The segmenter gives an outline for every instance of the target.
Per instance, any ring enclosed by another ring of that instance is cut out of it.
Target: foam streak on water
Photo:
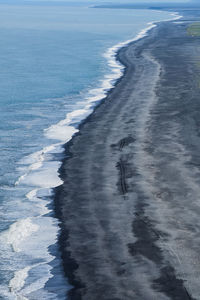
[[[13,256],[16,260],[23,255],[24,259],[24,265],[15,270],[9,284],[9,295],[8,299],[40,299],[63,299],[66,292],[70,287],[63,280],[63,295],[58,295],[50,291],[44,290],[44,286],[52,276],[53,264],[56,258],[52,251],[49,250],[49,246],[56,244],[59,231],[58,222],[52,215],[51,198],[53,188],[62,184],[58,171],[61,164],[60,159],[55,159],[55,155],[63,152],[62,145],[69,141],[78,131],[78,124],[90,114],[97,103],[105,97],[108,91],[113,87],[115,83],[123,74],[124,68],[116,59],[116,54],[119,49],[137,40],[143,38],[156,24],[150,23],[147,28],[143,30],[134,38],[118,44],[110,48],[104,55],[107,60],[111,72],[104,77],[99,84],[99,88],[91,89],[88,94],[87,98],[82,102],[78,103],[77,109],[67,114],[66,118],[44,130],[44,136],[48,139],[55,142],[32,154],[22,159],[19,163],[19,169],[21,175],[16,182],[16,190],[25,187],[29,189],[26,195],[26,199],[27,203],[31,203],[32,208],[29,214],[13,223],[8,230],[1,233],[0,240],[4,245],[5,251],[11,248],[14,252]],[[177,14],[174,18],[178,18]],[[16,209],[21,209],[17,206]]]

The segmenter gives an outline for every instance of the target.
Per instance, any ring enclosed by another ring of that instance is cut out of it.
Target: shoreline
[[[42,149],[27,156],[26,159],[31,161],[30,165],[27,168],[27,172],[19,177],[15,183],[16,186],[23,182],[32,170],[36,170],[40,168],[45,160],[45,155],[54,151],[59,154],[63,153],[62,147],[69,144],[73,138],[78,133],[81,126],[87,119],[96,107],[98,107],[106,96],[108,92],[113,89],[115,85],[123,76],[124,67],[115,59],[117,49],[122,47],[121,44],[124,45],[130,41],[124,41],[126,42],[119,43],[111,47],[103,54],[106,58],[111,69],[109,73],[104,76],[100,87],[90,90],[96,92],[86,96],[86,104],[80,109],[71,112],[66,115],[66,118],[52,125],[44,130],[44,134],[48,139],[57,140],[55,143],[46,146]],[[20,291],[18,291],[18,281],[20,281],[24,284],[23,278],[28,278],[28,272],[38,264],[26,267],[15,272],[9,283],[9,287],[13,294],[20,295]],[[47,197],[53,198],[53,190],[62,183],[61,179],[58,173],[61,164],[61,160],[55,160],[57,164],[53,171],[53,175],[52,186],[44,187],[46,191]],[[44,285],[50,287],[49,283],[52,279],[49,274],[54,273],[53,261],[56,261],[60,259],[59,254],[55,254],[56,250],[50,251],[47,252],[55,259],[50,260],[48,264],[50,270]],[[41,198],[38,194],[43,188],[38,186],[26,194],[27,200],[32,201],[36,198]],[[27,217],[22,225],[25,227],[29,227],[29,235],[38,230],[37,225],[32,224]],[[46,209],[44,204],[44,208],[41,214],[41,216],[52,213],[54,214],[54,210]],[[151,26],[141,31],[136,39],[140,38],[141,33],[145,35],[147,31],[151,29]],[[63,126],[67,133],[67,134],[63,136]],[[66,290],[70,290],[68,284],[66,284]],[[61,131],[61,134],[58,138],[58,131]],[[48,249],[54,248],[51,244]],[[79,127],[73,125],[77,122]],[[23,231],[21,226],[18,231]],[[9,230],[13,230],[12,224]],[[57,225],[57,230],[59,233],[59,228]],[[97,93],[96,90],[100,90],[101,91]],[[87,118],[83,118],[85,114]],[[59,265],[59,261],[55,263]],[[54,204],[49,203],[50,206]],[[67,278],[63,278],[64,281]],[[20,226],[21,222],[19,222]]]
[[[149,38],[149,35],[160,25],[155,25],[152,21],[152,24],[141,32],[142,36],[140,38],[140,34],[138,34],[139,37],[132,40],[119,43],[125,45],[118,48],[119,44],[113,47],[108,49],[108,53],[110,50],[114,53],[116,62],[120,64],[123,70],[123,74],[117,79],[113,87],[108,91],[106,96],[95,106],[91,114],[81,121],[78,132],[74,134],[71,140],[65,144],[65,157],[59,170],[60,176],[63,181],[64,177],[64,166],[69,159],[73,157],[73,152],[70,150],[73,145],[75,139],[81,135],[81,132],[85,125],[90,124],[90,120],[99,108],[107,101],[109,96],[116,88],[124,78],[128,67],[123,60],[120,59],[120,53],[125,49],[129,48],[131,45],[136,44],[142,41],[142,44],[145,38]],[[73,275],[79,267],[75,259],[72,258],[70,251],[63,250],[66,248],[66,244],[68,244],[69,234],[65,227],[63,231],[62,220],[62,212],[61,214],[62,205],[60,202],[62,186],[58,186],[53,190],[55,191],[54,202],[56,217],[60,220],[60,224],[61,232],[59,238],[59,242],[62,260],[66,277],[71,285],[72,285],[72,289],[68,291],[67,299],[72,300],[78,300],[84,299],[79,293],[79,289],[82,289],[86,286]],[[117,48],[116,52],[112,49],[116,47]],[[166,21],[162,21],[157,23],[160,24]],[[122,190],[122,194],[124,193]]]
[[[85,124],[90,123],[90,120],[98,109],[107,99],[112,92],[123,79],[126,73],[127,66],[120,59],[119,54],[124,48],[128,48],[129,46],[138,42],[143,39],[148,37],[148,34],[151,34],[152,29],[154,29],[159,25],[155,25],[155,23],[169,22],[167,21],[161,21],[159,22],[152,22],[148,27],[144,29],[132,40],[123,42],[116,45],[108,49],[105,55],[110,52],[113,53],[112,57],[115,57],[116,63],[120,64],[121,68],[123,71],[122,75],[117,79],[112,88],[110,88],[105,97],[101,99],[99,103],[94,107],[92,113],[87,116],[86,118],[81,121],[78,127],[79,128],[78,132],[74,134],[70,140],[64,145],[65,151],[65,157],[59,170],[60,176],[63,181],[64,173],[64,165],[69,159],[73,157],[73,154],[70,150],[71,146],[73,146],[74,139],[81,134],[81,131]],[[67,299],[72,300],[81,300],[82,296],[77,293],[78,290],[85,287],[80,281],[75,278],[74,274],[78,268],[78,264],[71,256],[70,251],[65,251],[66,245],[68,240],[69,234],[65,228],[63,231],[62,225],[62,221],[60,221],[60,226],[61,232],[59,236],[59,242],[61,255],[63,262],[64,269],[66,277],[72,287],[68,292]],[[62,219],[61,206],[59,202],[60,193],[62,188],[59,186],[53,189],[55,193],[54,198],[54,202],[56,217],[60,220]],[[118,50],[112,50],[116,48]]]
[[[90,125],[92,122],[94,126],[94,120],[99,122],[98,114],[102,116],[102,112],[99,113],[99,109],[104,111],[102,107],[108,105],[109,107],[109,102],[112,101],[112,97],[118,87],[126,76],[128,65],[124,64],[126,66],[126,70],[123,76],[119,80],[116,84],[114,88],[109,92],[107,96],[100,104],[95,107],[94,112],[81,123],[80,128],[80,132],[76,134],[70,142],[65,146],[66,152],[66,157],[60,170],[61,175],[62,179],[67,182],[66,175],[72,179],[69,170],[67,170],[66,161],[75,160],[74,157],[79,153],[76,147],[77,140],[81,140],[84,133],[87,136],[85,127],[91,128]],[[68,295],[69,299],[92,299],[90,295],[85,298],[81,292],[81,291],[88,287],[86,284],[77,279],[77,275],[75,275],[79,266],[75,258],[70,257],[75,255],[69,252],[71,251],[65,250],[66,244],[69,249],[69,232],[66,225],[62,229],[63,223],[61,226],[61,234],[59,244],[60,242],[64,264],[65,272],[70,282],[74,287]],[[56,193],[55,200],[55,205],[56,213],[61,222],[64,222],[63,216],[61,212],[64,208],[66,214],[65,218],[67,217],[67,213],[65,205],[62,199],[67,194],[71,195],[66,183],[63,187],[59,187],[55,189]],[[127,197],[126,193],[128,193],[124,179],[126,176],[124,173],[124,166],[121,159],[119,160],[116,174],[118,178],[120,173],[121,181],[117,183],[119,195],[123,199]],[[181,298],[179,299],[193,299],[189,294],[187,290],[183,285],[183,281],[176,278],[175,273],[170,265],[168,268],[171,275],[169,276],[173,277],[173,281],[177,284],[177,288],[179,294]],[[129,44],[126,48],[121,48],[118,53],[118,58],[120,57],[120,53],[126,52],[127,49],[131,48],[133,43],[135,48],[138,49],[138,53],[142,52],[144,48],[144,44],[148,44],[148,40],[151,39],[155,32],[160,30],[156,27],[150,35],[145,37],[145,39],[139,40],[136,43],[136,48],[134,42]],[[131,145],[135,140],[129,136],[122,140],[121,141],[119,147],[121,152],[124,147]],[[159,259],[162,261],[160,250],[155,245],[154,252],[157,252],[155,260],[158,264]],[[118,147],[117,144],[113,144],[114,153]],[[166,289],[170,289],[170,281],[166,285]],[[69,215],[75,213],[72,208],[72,212],[69,211]],[[100,295],[95,295],[96,299],[102,295],[100,291]],[[158,284],[162,285],[162,279],[160,279]],[[150,244],[154,238],[150,236]],[[139,219],[137,223],[145,222]],[[79,169],[75,170],[73,176]],[[129,299],[129,297],[126,297],[122,299]],[[173,289],[176,289],[176,288],[173,284]],[[74,146],[76,150],[74,154]],[[106,294],[106,286],[104,292]],[[162,295],[160,299],[164,299]],[[141,211],[145,208],[140,208]],[[112,294],[113,299],[114,290]],[[89,147],[90,143],[87,142]],[[136,227],[139,225],[136,223]],[[130,246],[130,252],[132,251]],[[167,293],[170,291],[164,291]],[[162,23],[160,26],[163,27]],[[145,231],[143,234],[146,235]],[[76,165],[77,169],[79,167]],[[98,291],[96,289],[96,294]],[[174,294],[172,298],[173,300]]]
[[[48,227],[48,232],[46,229],[46,237],[48,233],[49,238],[48,242],[43,244],[40,241],[40,248],[44,247],[44,251],[41,251],[41,258],[47,259],[46,264],[31,264],[24,268],[20,268],[13,272],[12,277],[8,283],[10,291],[14,294],[19,296],[23,293],[26,282],[31,281],[32,272],[44,265],[47,271],[44,276],[38,272],[38,277],[43,276],[43,281],[38,281],[38,290],[40,286],[48,293],[52,291],[51,286],[55,286],[55,283],[58,279],[60,286],[64,287],[60,289],[57,296],[62,298],[67,292],[69,288],[67,280],[64,276],[61,264],[60,253],[58,249],[57,237],[59,233],[58,219],[55,216],[53,206],[53,193],[54,187],[58,186],[63,183],[58,175],[58,170],[60,167],[63,156],[63,146],[67,140],[70,140],[73,134],[77,131],[78,125],[84,117],[90,114],[96,104],[98,106],[101,99],[106,97],[108,90],[113,89],[114,81],[120,81],[123,67],[116,62],[115,57],[115,53],[113,53],[110,71],[98,82],[97,89],[90,89],[87,96],[82,98],[86,101],[72,108],[72,112],[62,117],[62,120],[57,123],[49,124],[50,127],[44,129],[44,145],[42,146],[43,142],[38,144],[37,151],[26,155],[20,159],[19,163],[25,166],[23,167],[15,181],[16,188],[20,187],[27,184],[27,190],[24,195],[28,204],[36,203],[40,203],[41,205],[37,215],[32,217],[30,209],[30,219],[28,213],[26,219],[24,216],[12,224],[5,232],[4,239],[8,240],[8,245],[14,249],[15,245],[23,244],[25,238],[32,240],[37,235],[39,241],[43,236],[43,228]],[[29,253],[36,251],[32,246]],[[113,71],[114,66],[116,66],[116,72]],[[20,239],[16,239],[15,236],[20,236]],[[40,227],[40,218],[42,225]],[[52,156],[52,160],[48,158]],[[37,291],[37,286],[34,291]],[[42,221],[46,224],[44,226]],[[146,30],[144,29],[144,35]]]
[[[117,86],[123,79],[125,75],[127,67],[120,59],[119,54],[124,48],[128,48],[130,45],[146,38],[151,30],[157,27],[154,23],[156,22],[152,22],[148,27],[144,29],[133,39],[117,44],[109,49],[103,56],[107,57],[110,56],[120,68],[123,72],[106,94],[100,101],[93,109],[92,113],[87,116],[86,118],[81,121],[78,127],[78,130],[72,137],[64,146],[65,152],[65,157],[59,170],[60,176],[63,181],[64,165],[73,155],[70,151],[70,149],[73,144],[74,139],[81,134],[81,131],[85,124],[89,123],[91,118],[95,112],[107,99],[107,98]],[[67,251],[63,251],[66,246],[66,242],[68,239],[68,233],[66,229],[64,231],[62,228],[62,221],[60,223],[61,232],[59,235],[59,242],[61,255],[63,262],[64,269],[66,277],[72,287],[69,291],[67,297],[70,300],[77,300],[82,299],[81,296],[77,295],[74,298],[74,291],[84,287],[81,282],[75,279],[74,274],[78,267],[78,266],[75,260],[71,258],[71,254]],[[62,219],[61,206],[59,203],[60,191],[61,189],[59,185],[58,187],[54,188],[55,195],[54,196],[54,204],[56,216],[58,220]],[[160,21],[162,22],[157,22],[158,24],[166,21]]]

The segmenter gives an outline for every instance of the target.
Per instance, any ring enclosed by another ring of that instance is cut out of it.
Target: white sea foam
[[[19,294],[20,289],[21,290],[25,283],[26,278],[28,277],[28,273],[32,267],[30,266],[29,266],[15,272],[14,277],[10,280],[9,285],[9,287],[12,293],[17,296],[18,299],[24,299],[22,300],[29,299],[24,296]]]
[[[58,299],[57,296],[47,291],[43,291],[44,285],[52,276],[51,272],[52,266],[48,264],[56,258],[51,254],[50,254],[48,249],[49,245],[56,243],[58,231],[58,221],[50,216],[45,218],[41,215],[34,218],[29,218],[17,221],[9,227],[9,229],[2,233],[1,232],[0,241],[4,246],[5,251],[7,250],[6,245],[11,246],[13,250],[16,254],[23,254],[25,258],[31,256],[31,261],[39,261],[39,263],[28,265],[15,271],[13,278],[10,280],[9,285],[10,292],[14,297],[13,299],[18,299],[25,300],[30,299],[29,295],[33,293],[32,299],[36,299],[43,295],[45,299]],[[28,200],[36,200],[38,191],[34,190],[28,193]],[[26,281],[31,271],[32,273],[32,279],[31,283],[27,284]],[[45,190],[41,190],[41,194],[45,194]]]
[[[46,135],[49,139],[53,139],[60,140],[64,142],[66,141],[66,142],[70,140],[71,138],[78,130],[76,129],[72,126],[70,126],[61,121],[60,123],[53,125],[47,130],[46,131]]]
[[[42,168],[36,172],[31,172],[24,178],[23,183],[30,186],[36,186],[40,188],[53,188],[58,186],[62,184],[63,182],[60,178],[58,174],[58,170],[61,164],[59,161],[50,161],[52,162],[44,163],[44,164]]]
[[[28,300],[30,294],[35,292],[35,290],[39,292],[38,296],[43,299],[50,299],[49,294],[54,295],[53,299],[54,297],[55,299],[55,294],[51,293],[46,293],[41,291],[41,288],[43,288],[45,284],[48,280],[50,278],[53,276],[50,271],[51,267],[46,264],[46,262],[40,262],[42,263],[33,264],[32,266],[28,266],[15,272],[14,277],[10,280],[9,285],[10,292],[14,295],[17,300]],[[26,280],[28,277],[30,271],[34,272],[33,271],[37,272],[41,269],[36,269],[41,267],[45,267],[45,274],[40,274],[43,276],[38,279],[34,281],[30,284],[25,287]],[[36,297],[33,298],[36,299]]]
[[[48,214],[50,211],[50,210],[47,206],[48,202],[44,200],[42,202],[41,199],[37,197],[37,193],[41,190],[39,189],[34,189],[32,190],[26,194],[26,197],[29,201],[34,202],[34,206],[38,208],[40,213],[40,217],[41,216]]]
[[[37,280],[33,281],[32,283],[27,286],[23,288],[23,286],[21,287],[20,294],[25,295],[27,295],[27,296],[29,300],[29,296],[28,295],[35,292],[38,291],[38,297],[33,299],[39,299],[37,298],[46,299],[55,299],[55,295],[54,294],[54,298],[49,297],[49,293],[46,294],[43,290],[43,293],[41,290],[44,286],[47,281],[53,276],[50,271],[51,269],[51,267],[49,265],[42,263],[34,266],[33,266],[32,270],[36,269],[41,266],[46,268],[45,273],[43,272],[42,276]],[[36,272],[38,271],[36,270],[35,270]]]
[[[7,243],[11,245],[12,249],[16,252],[20,252],[21,250],[20,246],[23,241],[34,232],[38,230],[38,226],[35,224],[33,224],[30,218],[25,218],[27,219],[22,219],[12,224],[9,229],[5,232],[4,231],[4,236]]]
[[[33,201],[33,200],[37,199],[37,193],[38,189],[34,189],[32,190],[26,194],[26,196],[29,200]]]
[[[123,75],[124,67],[120,62],[116,60],[116,55],[119,49],[124,47],[133,42],[145,37],[150,30],[156,26],[156,23],[149,23],[147,28],[142,30],[135,38],[119,43],[108,49],[104,55],[111,70],[110,74],[105,75],[104,79],[99,82],[99,87],[89,91],[87,97],[84,102],[78,103],[80,106],[72,112],[67,114],[66,118],[44,130],[44,134],[48,139],[57,141],[57,142],[34,153],[23,159],[20,163],[20,168],[25,171],[17,181],[15,185],[23,184],[34,187],[26,195],[28,201],[35,202],[39,207],[39,213],[37,219],[35,218],[33,223],[32,218],[23,219],[18,221],[10,226],[9,230],[4,233],[7,243],[11,245],[14,251],[18,252],[22,250],[26,253],[26,248],[24,245],[24,241],[29,238],[29,247],[36,257],[43,258],[43,263],[33,266],[27,266],[17,270],[10,282],[10,290],[17,295],[17,299],[28,300],[28,294],[39,290],[41,295],[44,286],[48,279],[52,277],[50,264],[47,264],[55,258],[49,254],[48,247],[57,241],[58,227],[57,221],[51,217],[44,218],[43,215],[49,211],[45,204],[49,203],[37,195],[44,190],[44,197],[50,195],[49,191],[53,188],[63,183],[58,174],[58,170],[61,162],[48,160],[47,156],[51,154],[63,152],[62,145],[70,140],[78,130],[77,124],[87,117],[93,110],[94,104],[106,97],[107,92],[111,89],[119,78]],[[25,287],[25,282],[29,273],[34,268],[43,268],[35,273],[41,274],[41,277]],[[182,18],[177,14],[172,14],[174,20]],[[39,250],[37,246],[38,240],[40,244]],[[44,296],[44,299],[48,299],[48,296]]]
[[[32,172],[42,168],[43,167],[43,163],[45,160],[45,155],[49,153],[53,153],[60,152],[60,143],[56,143],[49,146],[45,147],[41,150],[34,153],[22,159],[19,163],[21,165],[22,163],[25,167],[18,169],[25,169],[25,173],[19,177],[17,181],[16,180],[15,185],[19,185],[21,182],[25,182],[28,176],[32,176]],[[61,184],[61,181],[58,179],[56,179],[55,184],[51,187],[54,187]],[[54,175],[50,174],[49,173],[49,177],[51,177]],[[53,176],[55,176],[55,178],[58,177],[58,174]],[[53,173],[55,173],[55,169],[54,168]],[[40,183],[39,186],[41,186]],[[56,150],[57,147],[57,152]]]

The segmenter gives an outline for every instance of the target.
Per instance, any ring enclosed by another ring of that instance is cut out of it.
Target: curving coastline
[[[198,177],[199,172],[198,155],[200,144],[198,133],[198,115],[199,105],[198,101],[199,89],[197,76],[198,68],[194,61],[198,59],[199,39],[187,36],[184,22],[159,23],[148,36],[119,50],[118,59],[126,68],[123,76],[106,98],[82,124],[79,132],[66,146],[66,157],[60,170],[63,185],[55,189],[55,210],[61,222],[60,244],[65,272],[73,287],[69,293],[68,299],[106,300],[145,299],[198,299],[200,292],[198,285],[200,274],[198,247],[200,242],[197,233],[200,226],[198,219],[199,208],[197,199],[199,194]]]

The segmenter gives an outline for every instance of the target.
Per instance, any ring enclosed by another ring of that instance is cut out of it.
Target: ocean
[[[0,299],[65,299],[67,291],[71,288],[63,274],[62,263],[57,242],[59,231],[58,221],[55,217],[53,206],[53,188],[62,184],[58,171],[63,157],[64,150],[63,146],[78,130],[78,126],[83,119],[91,113],[94,107],[105,95],[123,73],[123,67],[115,61],[116,50],[125,45],[128,41],[144,36],[147,31],[143,29],[152,27],[151,22],[171,19],[176,17],[167,12],[140,10],[114,9],[100,9],[81,6],[72,7],[63,2],[59,4],[44,2],[28,3],[0,4],[0,145],[1,149],[0,162],[0,217]]]

